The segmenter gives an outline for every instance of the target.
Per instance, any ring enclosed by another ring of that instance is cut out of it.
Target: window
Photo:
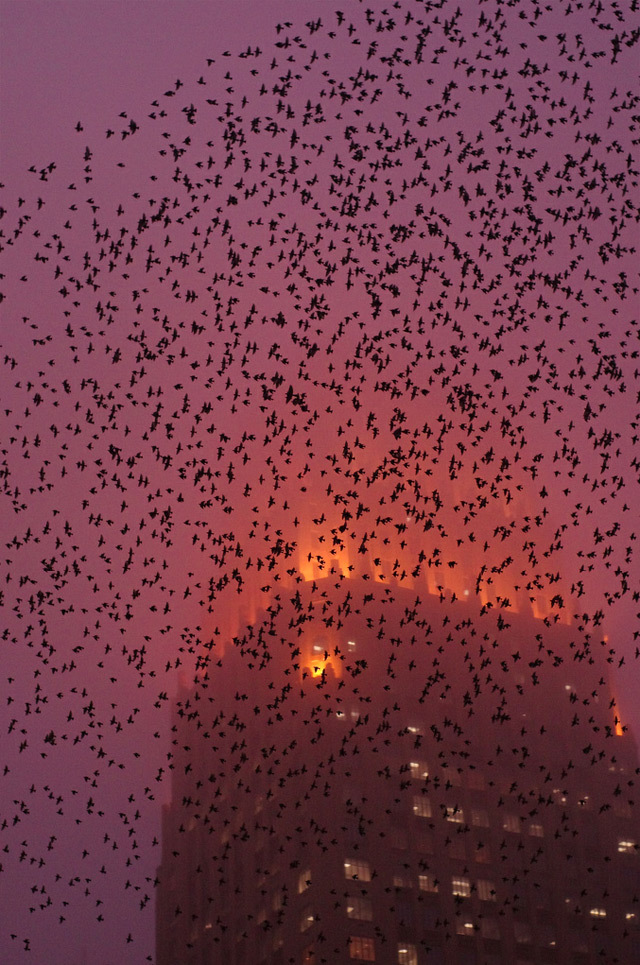
[[[398,828],[392,828],[390,834],[391,843],[392,847],[401,850],[406,850],[408,846],[408,838],[407,833],[405,830]]]
[[[485,789],[485,781],[483,773],[477,770],[468,770],[467,777],[467,784],[470,789],[481,790]]]
[[[366,921],[372,921],[373,917],[371,901],[367,898],[362,896],[353,896],[349,895],[347,899],[346,913],[348,918]]]
[[[303,893],[310,886],[311,882],[311,872],[307,869],[300,874],[298,878],[298,894]]]
[[[532,939],[530,925],[526,922],[516,921],[514,924],[514,934],[516,942],[521,944],[530,943]]]
[[[556,946],[556,932],[554,926],[550,925],[541,925],[539,922],[536,926],[536,941],[541,947],[552,948]]]
[[[544,829],[542,825],[538,823],[531,823],[529,826],[529,835],[531,836],[543,838],[544,836]]]
[[[314,923],[314,916],[313,912],[310,907],[306,907],[301,915],[300,924],[300,931],[303,932],[307,931]]]
[[[451,806],[445,806],[444,811],[445,816],[448,821],[459,824],[464,822],[464,814],[461,808],[457,806],[449,807]]]
[[[607,916],[607,912],[605,908],[599,907],[595,907],[590,909],[590,915],[595,918],[604,918]]]
[[[474,856],[476,863],[483,863],[487,864],[491,862],[491,854],[489,846],[479,842],[476,849]]]
[[[412,779],[419,780],[425,780],[428,776],[428,769],[427,764],[423,761],[411,761],[409,766]]]
[[[450,841],[447,849],[449,856],[453,858],[464,859],[466,856],[465,842],[462,836],[456,834],[456,837]]]
[[[471,890],[470,882],[468,878],[458,877],[452,877],[452,894],[456,896],[465,897],[470,896]]]
[[[400,929],[404,929],[408,928],[413,930],[414,924],[414,907],[412,899],[402,894],[396,898],[395,905],[395,919]]]
[[[397,959],[398,965],[418,965],[417,951],[414,944],[400,943],[397,950],[398,954]]]
[[[366,882],[371,881],[371,874],[369,862],[356,858],[344,859],[344,869],[345,877]]]
[[[418,817],[427,818],[431,817],[432,813],[431,805],[429,799],[425,797],[417,795],[414,795],[413,800],[413,814]]]
[[[315,965],[316,960],[314,946],[310,945],[303,950],[302,959],[302,965]]]
[[[396,888],[412,888],[412,882],[410,878],[405,875],[397,874],[393,876],[393,886]]]
[[[637,849],[637,843],[633,840],[627,840],[619,840],[617,849],[619,853],[634,853]]]
[[[424,928],[431,930],[441,926],[441,922],[439,916],[439,909],[435,904],[427,903],[422,910],[422,923]]]
[[[486,810],[473,809],[471,812],[471,824],[477,827],[489,827],[489,818]]]
[[[520,821],[518,816],[514,814],[506,814],[503,824],[503,829],[509,832],[516,833],[520,833]]]
[[[481,920],[480,930],[483,937],[490,940],[500,940],[500,932],[499,925],[496,919],[492,918],[486,918]]]
[[[480,899],[484,901],[496,901],[496,893],[494,883],[491,881],[483,879],[479,879],[477,884],[478,886],[478,895]]]
[[[463,935],[472,937],[474,933],[474,924],[470,921],[466,921],[462,919],[458,919],[456,926],[456,931],[458,935]]]
[[[460,773],[454,769],[449,768],[443,771],[443,779],[445,786],[448,782],[452,786],[461,786],[462,780]]]
[[[428,832],[422,832],[416,836],[416,847],[419,852],[430,854],[434,853],[433,835]]]
[[[374,940],[371,938],[355,936],[351,936],[349,940],[349,946],[350,958],[354,960],[371,962],[375,961],[375,953]]]
[[[438,893],[438,882],[434,876],[426,874],[422,874],[418,876],[418,881],[420,890],[432,893]]]

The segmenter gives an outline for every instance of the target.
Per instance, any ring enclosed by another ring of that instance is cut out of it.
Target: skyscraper
[[[283,586],[263,613],[241,627],[220,658],[213,648],[204,655],[196,682],[183,687],[173,707],[173,800],[165,812],[157,910],[157,965],[277,965],[363,961],[399,965],[483,965],[633,963],[640,947],[640,863],[636,804],[637,754],[633,739],[621,724],[609,680],[609,644],[551,616],[535,617],[529,607],[477,606],[441,587],[437,593],[362,573],[348,577],[338,567]]]

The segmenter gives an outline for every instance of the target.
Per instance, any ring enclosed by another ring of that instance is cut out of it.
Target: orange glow
[[[429,595],[440,596],[442,592],[458,600],[478,602],[484,607],[504,608],[513,613],[531,612],[535,618],[568,625],[572,623],[571,608],[562,600],[567,597],[556,586],[542,589],[542,593],[531,592],[532,587],[513,586],[513,574],[498,571],[476,546],[468,546],[460,559],[450,560],[438,549],[430,545],[428,538],[421,539],[419,535],[403,531],[396,539],[385,537],[383,546],[372,538],[364,550],[341,542],[336,529],[318,508],[313,510],[317,518],[303,523],[298,533],[298,579],[308,582],[322,580],[328,577],[373,579],[376,583],[414,588],[425,586]],[[505,505],[502,511],[507,522],[511,513]],[[480,566],[482,570],[479,586],[476,590]],[[422,558],[417,566],[419,553]]]
[[[614,716],[614,727],[616,736],[624,736],[625,729],[617,712]],[[612,696],[611,707],[617,709],[617,701],[614,694]],[[608,642],[608,636],[604,634],[604,639],[605,643]]]
[[[324,655],[312,656],[310,657],[305,669],[310,672],[312,677],[316,679],[320,678],[329,671],[336,677],[341,677],[341,667],[339,661],[334,661],[331,655]]]

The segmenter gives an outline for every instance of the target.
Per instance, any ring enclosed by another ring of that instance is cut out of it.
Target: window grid
[[[375,952],[374,939],[360,936],[351,936],[349,940],[349,948],[350,958],[354,960],[371,962],[375,962]]]
[[[452,894],[461,897],[469,897],[471,893],[471,885],[468,878],[454,876],[452,879]]]
[[[356,858],[344,859],[344,873],[346,878],[368,882],[371,880],[371,869],[368,861]]]

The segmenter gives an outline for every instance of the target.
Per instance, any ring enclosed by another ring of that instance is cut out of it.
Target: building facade
[[[157,897],[157,965],[312,965],[372,962],[396,965],[627,965],[640,960],[640,863],[636,790],[638,763],[636,746],[618,718],[608,673],[611,651],[606,640],[589,638],[580,627],[500,607],[477,607],[446,592],[434,594],[333,571],[323,578],[300,580],[274,596],[269,607],[241,629],[220,657],[213,649],[203,656],[197,680],[182,690],[174,704],[171,758],[174,791],[163,818],[163,852]]]

